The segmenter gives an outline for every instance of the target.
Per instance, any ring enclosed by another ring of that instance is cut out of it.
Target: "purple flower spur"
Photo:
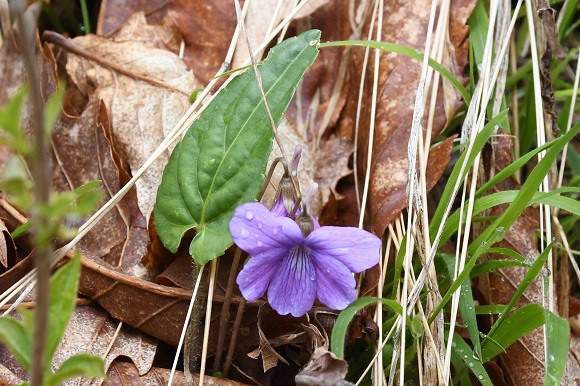
[[[282,315],[291,314],[296,317],[302,316],[311,309],[316,298],[332,309],[341,310],[347,307],[356,298],[355,281],[352,273],[358,273],[379,263],[380,238],[366,231],[354,227],[314,226],[314,230],[305,237],[299,225],[293,220],[270,211],[262,203],[247,203],[236,208],[235,214],[229,225],[233,239],[238,246],[249,254],[251,258],[237,277],[237,282],[245,299],[251,302],[261,298],[268,290],[268,299],[272,308]]]

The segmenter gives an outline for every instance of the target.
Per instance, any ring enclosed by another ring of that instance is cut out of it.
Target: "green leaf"
[[[452,348],[456,355],[461,358],[465,365],[464,369],[465,368],[469,369],[477,378],[482,385],[487,386],[485,385],[493,386],[493,383],[489,377],[485,369],[481,360],[474,356],[472,351],[468,344],[456,333],[454,333],[453,338]],[[455,369],[458,371],[461,369]]]
[[[449,178],[432,220],[430,223],[430,233],[433,240],[442,221],[444,213],[448,202],[452,200],[452,194],[457,181],[463,179],[465,174],[471,167],[476,157],[481,151],[498,124],[504,120],[507,115],[507,111],[502,111],[487,124],[476,137],[471,151],[466,160],[467,151],[464,151],[455,165]]]
[[[562,377],[567,359],[569,346],[570,330],[570,326],[566,320],[557,316],[546,309],[545,311],[547,334],[547,353],[548,357],[547,366],[546,377],[544,385],[561,385],[560,381]]]
[[[8,316],[2,316],[0,319],[0,339],[8,348],[21,365],[28,371],[30,371],[31,367],[32,340],[30,335],[27,332],[23,323],[12,317]]]
[[[197,233],[190,246],[190,252],[196,263],[203,264],[220,255],[233,243],[228,226],[236,207],[241,204],[255,200],[263,181],[263,176],[272,144],[273,130],[257,84],[254,72],[248,71],[234,79],[214,100],[190,128],[181,143],[176,146],[165,169],[154,209],[155,226],[162,242],[170,251],[176,251],[185,232],[195,227]],[[273,48],[268,57],[259,68],[263,87],[274,122],[279,123],[305,70],[313,63],[318,53],[317,44],[320,38],[320,31],[312,30],[285,41]]]
[[[92,378],[94,377],[105,378],[106,376],[104,369],[104,362],[102,358],[87,354],[78,354],[66,360],[60,367],[56,373],[47,376],[47,385],[59,385],[69,379],[76,377],[85,377]]]
[[[344,359],[344,346],[345,338],[348,326],[356,313],[363,308],[369,305],[380,301],[395,311],[397,314],[402,315],[403,309],[400,303],[393,300],[385,299],[381,299],[373,297],[364,297],[356,300],[340,313],[336,321],[332,331],[331,342],[331,351],[339,358]],[[411,327],[412,321],[407,315],[407,325]]]
[[[351,41],[341,41],[327,42],[319,44],[319,48],[345,46],[358,46],[379,49],[384,51],[393,52],[407,56],[420,61],[424,61],[424,54],[418,50],[410,47],[392,43],[372,41],[363,41],[353,40]],[[452,84],[463,98],[468,105],[472,96],[470,94],[465,88],[449,70],[433,59],[429,58],[428,65],[431,67]]]
[[[471,282],[469,278],[466,278],[461,285],[460,296],[460,300],[458,305],[459,310],[469,334],[475,353],[479,356],[481,356],[481,349],[478,326],[475,309],[475,304],[471,288]],[[455,255],[451,258],[446,258],[442,255],[449,277],[453,277],[455,269]]]
[[[510,205],[501,216],[479,235],[469,246],[469,251],[476,259],[488,250],[487,249],[492,245],[491,239],[496,237],[492,234],[498,230],[503,231],[511,226],[528,205],[545,177],[552,167],[558,155],[564,146],[571,141],[580,130],[580,121],[566,133],[558,138],[552,147],[547,151],[542,159],[531,172],[528,178]]]
[[[62,108],[62,103],[64,98],[64,94],[65,88],[64,84],[60,84],[56,91],[52,94],[48,100],[45,105],[44,116],[44,127],[46,134],[50,134],[53,128],[56,121],[60,115]]]
[[[52,361],[52,357],[59,343],[74,309],[76,304],[76,299],[81,266],[80,255],[77,251],[70,261],[57,271],[51,279],[50,284],[49,304],[48,327],[49,332],[46,343],[45,356],[45,366],[50,366]]]
[[[529,304],[511,313],[498,328],[494,331],[493,336],[488,335],[484,344],[487,343],[483,349],[482,354],[482,359],[485,363],[502,352],[513,343],[523,336],[541,326],[545,323],[544,308],[537,304]]]
[[[540,273],[548,257],[553,244],[552,242],[546,248],[535,260],[526,273],[515,293],[506,307],[505,311],[501,314],[492,327],[481,345],[482,349],[482,360],[485,362],[492,358],[520,337],[538,327],[538,326],[531,328],[531,326],[535,325],[534,312],[527,313],[526,317],[531,319],[525,325],[523,320],[517,319],[511,319],[513,315],[508,318],[508,314],[525,291]],[[504,323],[509,324],[508,320],[517,320],[512,326],[508,328],[509,333],[505,333],[502,327]],[[519,312],[520,318],[523,319],[526,312],[521,312],[526,306],[513,313]],[[495,342],[490,347],[489,342]],[[540,325],[544,323],[543,319]],[[510,340],[515,336],[514,340]]]

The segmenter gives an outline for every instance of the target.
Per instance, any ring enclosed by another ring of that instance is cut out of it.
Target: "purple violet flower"
[[[302,316],[312,308],[316,297],[323,303],[333,309],[340,310],[345,308],[356,298],[355,281],[352,272],[357,273],[376,265],[379,261],[380,239],[369,232],[357,228],[326,226],[316,228],[305,238],[299,225],[293,220],[270,211],[262,203],[247,203],[236,208],[235,214],[230,223],[230,231],[235,242],[240,248],[250,254],[251,258],[237,277],[237,282],[245,299],[251,302],[263,296],[268,290],[268,300],[273,309],[283,316],[289,313],[296,317]]]

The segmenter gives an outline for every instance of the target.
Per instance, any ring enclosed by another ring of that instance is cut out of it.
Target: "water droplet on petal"
[[[241,232],[241,236],[245,238],[246,238],[250,235],[249,234],[248,230],[244,229],[242,229]]]
[[[326,268],[326,272],[329,273],[331,272],[331,269],[330,268]]]
[[[314,281],[315,280],[315,276],[310,276],[310,280]]]
[[[258,223],[258,229],[262,229],[263,225],[260,223]]]
[[[260,247],[264,244],[260,241],[258,241],[257,244],[258,247]]]
[[[245,215],[246,219],[251,220],[254,218],[254,213],[251,211],[247,211]]]
[[[277,228],[273,228],[273,233],[274,235],[278,234],[278,229]]]

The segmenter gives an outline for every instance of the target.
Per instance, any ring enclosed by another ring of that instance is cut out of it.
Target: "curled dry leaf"
[[[68,74],[81,92],[88,96],[93,94],[104,101],[110,114],[110,120],[116,148],[124,162],[128,163],[133,173],[139,169],[172,129],[189,107],[189,95],[196,87],[196,81],[184,62],[176,55],[168,51],[156,48],[156,35],[143,33],[131,40],[126,37],[121,29],[118,34],[119,38],[109,39],[94,35],[79,37],[72,40],[73,44],[134,74],[166,84],[172,88],[163,87],[144,80],[122,74],[95,61],[73,54],[69,55],[66,67]],[[170,155],[166,152],[160,156],[137,183],[137,191],[140,210],[147,218],[151,212],[164,167]],[[143,14],[137,14],[144,32],[154,30],[146,28]],[[129,20],[128,28],[135,28],[135,22]]]
[[[506,376],[515,384],[536,384],[538,379],[543,379],[545,374],[544,361],[545,356],[544,335],[541,329],[537,329],[524,336],[507,348],[506,352],[500,356]],[[523,213],[506,232],[504,240],[498,243],[498,247],[511,249],[518,252],[526,258],[533,260],[539,256],[536,233],[539,229],[539,224],[537,220],[539,216],[537,209],[529,207]],[[488,304],[508,304],[512,298],[527,272],[527,267],[508,267],[499,269],[500,275],[492,274],[482,275],[478,282],[478,287]],[[507,135],[497,135],[494,142],[493,156],[487,156],[482,158],[494,160],[492,164],[486,165],[486,173],[496,174],[513,162],[512,151],[512,137]],[[516,305],[517,308],[530,303],[543,304],[542,276],[535,279],[524,293]],[[580,377],[580,366],[575,356],[569,354],[561,384],[575,384]],[[508,178],[493,188],[493,192],[521,189],[520,184],[513,178]],[[507,209],[507,204],[493,207],[488,215],[499,216]],[[506,257],[495,255],[486,255],[483,259],[502,259]]]
[[[8,229],[7,228],[3,220],[0,217],[0,275],[15,265],[17,261],[16,247]]]
[[[269,305],[265,304],[259,308],[257,325],[259,337],[259,347],[253,351],[247,354],[250,358],[257,359],[261,354],[263,366],[263,371],[266,372],[278,365],[278,360],[288,365],[288,360],[292,360],[296,364],[300,366],[304,365],[316,348],[328,346],[327,340],[320,331],[320,329],[311,323],[308,315],[297,318],[288,315],[282,316],[273,311]],[[300,348],[298,354],[293,350],[280,350],[291,346]],[[283,357],[276,349],[286,354]]]
[[[366,70],[366,82],[362,100],[362,110],[359,133],[360,156],[357,161],[361,186],[364,182],[366,170],[366,157],[371,156],[370,185],[368,208],[372,226],[377,234],[382,234],[387,226],[406,205],[406,190],[408,170],[407,151],[417,90],[419,84],[422,62],[395,53],[383,52],[380,57],[378,87],[379,92],[376,103],[376,112],[372,155],[367,153],[369,138],[369,126],[374,65],[374,60],[369,60],[369,66]],[[383,11],[383,32],[381,40],[423,50],[425,42],[431,2],[426,1],[417,1],[403,5],[399,3],[387,3]],[[454,37],[447,51],[453,48],[454,56],[448,69],[457,77],[461,79],[463,67],[467,61],[467,52],[464,48],[467,31],[465,23],[476,2],[470,0],[457,0],[451,2],[451,12],[461,9],[457,14],[459,18],[450,23],[449,35]],[[456,92],[449,95],[446,87],[439,87],[435,109],[432,134],[431,138],[436,138],[461,105]],[[426,172],[427,177],[441,175],[447,164],[449,146],[438,146],[430,151],[428,165],[433,169]],[[364,50],[354,50],[355,64],[351,66],[352,72],[353,88],[358,87],[363,60]]]
[[[296,375],[295,380],[297,386],[350,386],[355,385],[350,382],[344,380],[348,370],[348,365],[346,361],[338,358],[331,352],[324,348],[318,348],[312,355],[309,364]]]
[[[157,341],[126,325],[123,325],[117,335],[116,331],[120,322],[113,319],[104,311],[97,306],[89,305],[76,307],[53,358],[53,370],[57,370],[65,360],[77,353],[84,352],[104,358],[106,370],[116,358],[125,357],[132,361],[139,375],[146,374],[152,367],[157,347]],[[95,382],[85,379],[76,378],[68,381],[64,385],[77,385],[100,384],[103,380]]]

